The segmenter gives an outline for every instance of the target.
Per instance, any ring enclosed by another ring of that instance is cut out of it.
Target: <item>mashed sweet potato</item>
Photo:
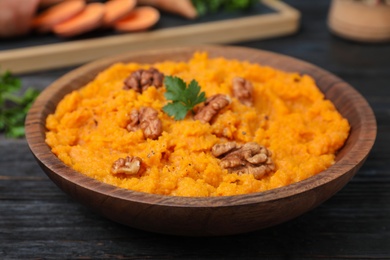
[[[174,62],[168,61],[152,64],[116,64],[101,73],[91,82],[82,88],[65,96],[58,105],[54,114],[48,116],[46,124],[47,129],[46,142],[63,162],[81,173],[106,183],[128,189],[150,193],[178,196],[217,196],[243,194],[263,191],[291,184],[308,178],[324,170],[333,164],[337,150],[342,147],[349,134],[349,123],[336,110],[333,104],[323,96],[311,76],[283,72],[270,67],[240,61],[221,58],[209,59],[207,53],[195,53],[189,62]],[[249,107],[242,104],[233,96],[230,104],[216,116],[212,123],[204,123],[194,119],[190,112],[185,119],[177,121],[163,112],[162,108],[167,102],[164,96],[165,87],[158,88],[150,87],[142,93],[123,89],[123,82],[132,72],[142,68],[147,69],[153,66],[165,75],[175,75],[187,82],[196,79],[207,97],[216,94],[224,94],[232,96],[232,79],[237,75],[253,83],[253,106]],[[231,140],[241,143],[255,142],[268,148],[272,153],[275,170],[258,180],[251,174],[237,174],[221,168],[219,160],[211,154],[211,148],[218,143]],[[145,138],[141,130],[129,131],[125,128],[129,121],[129,114],[132,109],[146,106],[156,109],[162,122],[163,133],[156,140]],[[140,157],[146,168],[141,175],[131,176],[111,174],[110,170],[114,161],[130,155]]]

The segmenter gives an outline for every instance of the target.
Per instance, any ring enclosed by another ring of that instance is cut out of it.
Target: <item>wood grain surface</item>
[[[390,46],[386,44],[362,44],[338,38],[329,33],[326,23],[329,0],[310,1],[300,0],[289,0],[286,2],[302,12],[302,27],[296,35],[269,40],[257,40],[233,43],[236,45],[268,50],[284,54],[310,62],[335,74],[350,84],[362,94],[372,107],[376,117],[378,127],[377,140],[365,163],[355,176],[343,189],[330,199],[315,209],[299,217],[274,227],[245,234],[225,237],[191,238],[161,235],[127,227],[104,218],[78,203],[62,192],[42,171],[36,163],[25,140],[11,140],[0,136],[0,259],[390,259],[390,168],[389,164],[390,158],[390,118],[389,114],[390,106]],[[24,87],[31,86],[42,89],[73,68],[67,68],[22,75]]]

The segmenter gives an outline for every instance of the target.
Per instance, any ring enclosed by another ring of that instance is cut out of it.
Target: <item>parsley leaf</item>
[[[24,128],[24,123],[27,113],[33,102],[39,93],[38,91],[30,88],[25,91],[22,95],[18,95],[17,92],[20,91],[21,85],[21,81],[17,78],[12,75],[9,71],[7,71],[0,75],[0,132],[4,132],[7,137],[12,137],[14,138],[23,137],[25,133]]]
[[[201,89],[197,81],[193,80],[187,85],[180,77],[164,76],[164,82],[167,91],[164,95],[166,99],[172,101],[163,107],[163,111],[169,115],[169,116],[173,116],[175,120],[180,120],[184,119],[188,112],[193,109],[196,105],[206,100],[205,92],[200,92]]]
[[[167,105],[163,107],[163,111],[169,115],[174,117],[177,121],[178,120],[184,119],[188,111],[184,104],[180,102],[171,102],[173,103],[168,103]]]
[[[255,5],[255,4],[260,1],[256,0],[192,0],[192,2],[196,9],[199,16],[203,16],[208,14],[211,13],[215,13],[221,10],[233,11],[237,11],[244,10],[248,9]]]

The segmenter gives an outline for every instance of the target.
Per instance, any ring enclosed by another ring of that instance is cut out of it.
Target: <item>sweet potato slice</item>
[[[73,1],[68,0],[57,4],[50,7],[35,17],[32,22],[32,27],[40,32],[47,32],[51,31],[54,26],[67,20],[71,18],[79,13],[85,9],[86,5],[85,0],[71,0]]]
[[[198,15],[197,11],[193,4],[191,0],[138,0],[138,4],[141,5],[149,5],[161,10],[179,15],[188,19],[195,19]]]
[[[130,13],[135,7],[138,1],[134,0],[112,0],[105,3],[105,7],[104,24],[105,27],[109,27],[115,23],[117,21],[121,19]]]
[[[42,7],[47,7],[52,5],[57,4],[65,0],[40,0],[39,6]]]
[[[146,30],[151,27],[157,23],[160,17],[160,13],[156,8],[148,6],[141,6],[143,7],[138,7],[133,10],[130,14],[118,21],[114,24],[114,28],[119,31],[125,32],[129,32],[140,31]]]
[[[99,27],[103,24],[103,21],[105,10],[104,4],[100,3],[91,3],[86,6],[84,10],[75,16],[61,23],[56,25],[53,29],[54,33],[61,37],[71,37],[79,35],[93,30]]]

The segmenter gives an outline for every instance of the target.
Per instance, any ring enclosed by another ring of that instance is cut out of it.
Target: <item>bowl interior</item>
[[[43,169],[56,184],[67,193],[95,209],[101,207],[102,202],[93,198],[97,194],[116,200],[178,208],[205,208],[228,207],[253,204],[258,205],[263,202],[277,201],[300,196],[325,185],[327,192],[318,196],[305,208],[291,214],[290,218],[298,215],[316,206],[331,196],[345,185],[361,166],[366,158],[374,143],[376,135],[376,123],[374,115],[368,103],[356,90],[336,76],[311,64],[289,57],[269,52],[239,47],[221,46],[196,46],[191,47],[140,52],[133,52],[110,58],[103,59],[83,66],[65,75],[56,81],[43,91],[29,111],[26,121],[26,137],[32,152]],[[116,62],[128,62],[151,63],[164,60],[185,61],[189,59],[195,51],[207,51],[210,57],[224,57],[230,59],[237,59],[274,67],[278,69],[310,75],[315,79],[318,86],[328,99],[332,101],[338,110],[349,122],[351,126],[350,135],[343,148],[338,152],[335,164],[326,170],[306,180],[290,185],[265,192],[225,197],[191,198],[155,195],[121,189],[96,181],[77,172],[66,166],[52,153],[45,141],[45,121],[47,116],[54,111],[59,101],[68,93],[83,86],[94,78],[101,71]],[[110,213],[99,210],[103,214],[110,217]],[[333,184],[330,189],[328,184]],[[121,223],[125,222],[117,219]]]

